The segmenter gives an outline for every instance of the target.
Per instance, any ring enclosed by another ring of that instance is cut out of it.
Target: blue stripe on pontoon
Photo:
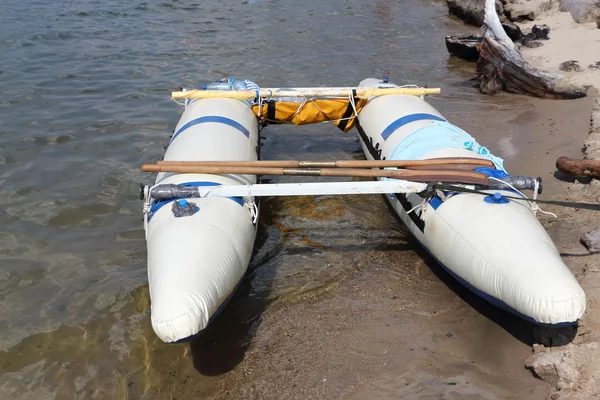
[[[446,121],[444,119],[432,114],[422,113],[417,113],[415,114],[410,114],[402,117],[396,120],[391,123],[385,128],[381,134],[382,138],[385,140],[394,132],[401,127],[407,124],[416,121],[423,120],[427,120]]]
[[[220,116],[204,116],[189,121],[179,128],[173,135],[171,142],[182,132],[187,129],[195,125],[202,123],[209,123],[209,122],[226,124],[238,130],[242,133],[247,137],[249,137],[250,133],[243,125],[236,121],[232,119],[226,117]]]

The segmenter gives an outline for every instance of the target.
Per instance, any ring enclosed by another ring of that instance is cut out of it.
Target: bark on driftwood
[[[468,61],[478,61],[480,54],[480,48],[483,41],[483,37],[479,35],[471,35],[466,37],[450,36],[446,36],[445,40],[447,49],[450,54]],[[542,44],[536,40],[548,40],[549,27],[545,25],[534,25],[530,33],[524,35],[518,26],[509,22],[504,22],[502,26],[504,30],[512,41],[527,47],[537,47]]]
[[[543,98],[564,99],[572,99],[586,96],[586,89],[563,82],[562,76],[535,68],[526,62],[519,49],[507,35],[502,26],[495,9],[495,0],[485,0],[484,37],[480,49],[480,57],[477,64],[477,71],[479,75],[480,89],[484,94],[494,94],[502,90],[510,92]]]
[[[479,47],[483,40],[481,36],[475,36],[471,35],[466,37],[446,36],[445,40],[447,49],[449,53],[457,57],[470,61],[477,61],[479,58]]]
[[[466,23],[479,27],[483,26],[484,20],[484,2],[481,0],[447,0],[448,9],[450,13],[456,16]],[[504,11],[502,2],[499,0],[495,0],[497,10],[498,14],[503,15]]]
[[[600,161],[596,160],[580,159],[582,160],[568,158],[563,156],[558,158],[556,162],[556,168],[564,174],[576,177],[585,177],[600,178]]]

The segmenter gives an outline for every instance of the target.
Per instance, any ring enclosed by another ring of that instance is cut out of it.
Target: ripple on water
[[[63,198],[61,199],[50,199],[28,202],[20,202],[15,205],[7,207],[6,212],[11,215],[21,220],[31,222],[39,226],[44,226],[68,228],[70,227],[87,228],[97,228],[109,226],[115,223],[110,216],[116,214],[121,210],[117,205],[94,201],[86,204],[82,204],[76,200]]]
[[[73,227],[102,227],[112,224],[105,217],[116,214],[119,210],[119,207],[110,204],[102,203],[95,203],[76,206],[71,206],[65,207],[54,216],[48,220],[48,226]]]
[[[60,135],[41,137],[27,137],[22,139],[21,141],[27,143],[32,143],[40,145],[58,145],[68,143],[76,139],[73,135],[64,134]]]
[[[63,325],[28,337],[21,342],[0,353],[0,398],[20,398],[24,396],[37,399],[56,398],[69,398],[76,394],[82,398],[92,397],[118,399],[131,398],[155,398],[154,394],[160,394],[161,371],[164,371],[165,362],[172,364],[177,372],[189,375],[195,373],[188,352],[188,344],[166,344],[151,336],[152,332],[147,313],[149,302],[147,287],[141,287],[127,295],[127,301],[121,304],[115,312],[93,321],[75,326]],[[195,395],[204,398],[208,387],[212,388],[209,380],[200,376],[193,380],[198,389]]]
[[[49,244],[45,241],[33,239],[30,235],[11,233],[4,231],[0,231],[0,256],[5,257],[27,257],[34,256],[41,250]],[[10,269],[7,265],[6,270]]]
[[[127,276],[123,274],[123,265],[92,265],[84,259],[85,255],[63,252],[39,253],[34,257],[15,259],[8,274],[4,274],[0,280],[0,350],[10,348],[25,338],[36,333],[53,330],[64,324],[85,323],[106,313],[114,306],[129,296],[129,291],[144,281],[145,273],[143,269]],[[117,281],[113,281],[110,276],[122,276]],[[139,259],[135,261],[141,263]]]
[[[132,229],[124,231],[117,233],[117,241],[121,242],[124,241],[141,240],[145,240],[145,233],[144,229]]]

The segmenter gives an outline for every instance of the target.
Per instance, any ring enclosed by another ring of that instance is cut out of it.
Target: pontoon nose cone
[[[189,337],[196,334],[205,328],[208,323],[207,315],[211,315],[206,306],[206,302],[193,293],[172,293],[169,298],[162,301],[157,298],[151,309],[151,319],[153,329],[159,338],[166,342],[175,342]],[[187,310],[187,311],[177,315],[172,310]]]

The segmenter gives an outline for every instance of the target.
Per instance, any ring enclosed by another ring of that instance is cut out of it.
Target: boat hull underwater
[[[585,311],[586,301],[585,293],[570,270],[563,262],[551,239],[538,220],[529,201],[508,199],[504,196],[520,196],[514,191],[489,191],[497,197],[468,193],[451,194],[446,192],[428,199],[416,194],[390,194],[385,196],[396,213],[424,248],[438,261],[440,265],[462,284],[489,302],[534,323],[542,325],[569,325],[579,320]],[[502,160],[494,156],[467,133],[450,123],[436,110],[421,97],[408,95],[387,95],[370,98],[358,116],[359,141],[367,159],[432,159],[442,157],[464,157],[487,158],[495,162],[497,170],[505,172]],[[359,84],[360,88],[396,86],[375,79],[366,79]],[[487,171],[493,176],[495,172]]]
[[[232,295],[247,270],[253,249],[256,233],[257,208],[252,206],[255,199],[248,197],[227,198],[223,197],[192,198],[185,199],[181,208],[179,198],[153,203],[147,217],[148,278],[151,301],[151,319],[153,328],[158,337],[166,342],[173,342],[188,338],[207,327],[211,319]],[[238,160],[243,161],[257,160],[259,139],[257,119],[247,102],[225,98],[199,99],[189,102],[177,125],[164,156],[165,161]],[[209,186],[251,184],[256,183],[256,175],[224,175],[177,173],[158,173],[155,184],[176,184],[186,186]]]

